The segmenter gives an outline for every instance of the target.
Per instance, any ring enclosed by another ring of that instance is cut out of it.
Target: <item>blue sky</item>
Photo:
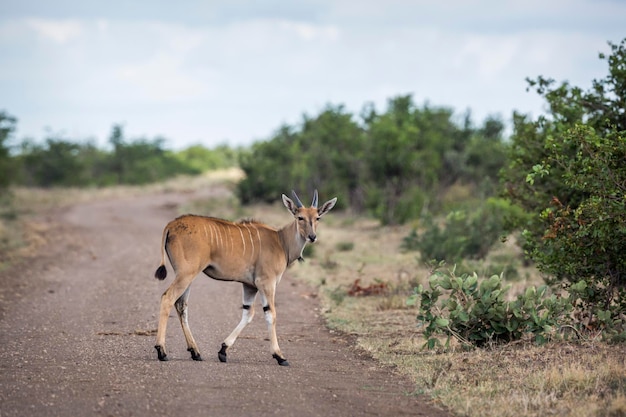
[[[328,104],[341,104],[357,116],[364,104],[372,102],[382,112],[389,98],[410,92],[417,104],[452,107],[460,116],[469,108],[477,125],[489,115],[498,114],[508,122],[514,110],[539,115],[544,104],[535,93],[526,91],[525,77],[546,76],[587,88],[593,80],[607,76],[607,62],[598,59],[598,52],[609,52],[608,41],[619,43],[626,35],[626,1],[591,0],[507,1],[478,0],[426,1],[388,0],[384,2],[365,0],[268,1],[248,0],[222,1],[138,1],[0,0],[0,109],[18,118],[16,138],[43,139],[50,132],[72,139],[92,138],[104,145],[114,124],[123,123],[127,138],[164,136],[168,147],[178,149],[198,143],[211,147],[223,143],[242,145],[269,138],[281,124],[299,124],[303,114],[316,115]]]

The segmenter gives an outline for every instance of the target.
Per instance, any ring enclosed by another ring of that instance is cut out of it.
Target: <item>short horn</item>
[[[299,198],[295,192],[296,191],[292,190],[292,194],[295,200],[296,200],[296,204],[298,208],[304,207],[303,206],[303,205]]]
[[[315,191],[314,189],[314,194],[311,206],[313,208],[317,208],[318,204],[318,193],[317,188]]]

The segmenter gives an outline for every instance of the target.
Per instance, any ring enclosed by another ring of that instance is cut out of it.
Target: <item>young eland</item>
[[[177,276],[161,298],[160,311],[155,348],[160,361],[168,361],[165,345],[166,326],[171,309],[175,305],[192,360],[203,360],[189,327],[187,317],[187,302],[190,291],[190,285],[201,272],[216,280],[241,282],[243,287],[243,310],[240,322],[222,344],[217,356],[221,362],[227,362],[227,349],[232,346],[241,332],[254,316],[253,304],[259,292],[270,336],[270,348],[272,356],[282,366],[290,365],[279,348],[276,333],[275,290],[286,268],[297,260],[302,260],[302,252],[307,243],[317,241],[316,229],[319,219],[334,207],[337,198],[331,199],[318,208],[318,193],[315,189],[311,207],[305,207],[293,190],[294,201],[282,194],[283,203],[295,218],[293,222],[278,230],[254,221],[244,221],[236,223],[221,219],[194,215],[185,215],[172,220],[163,230],[161,250],[161,262],[154,275],[160,280],[166,279],[166,253]]]

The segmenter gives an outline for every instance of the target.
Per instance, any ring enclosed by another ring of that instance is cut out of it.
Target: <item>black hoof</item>
[[[191,354],[192,359],[195,361],[203,361],[202,357],[201,356],[196,350],[192,348],[188,348],[188,350]]]
[[[228,346],[223,343],[219,352],[218,353],[218,357],[220,361],[220,362],[225,363],[227,362],[227,356],[226,351],[228,347]]]
[[[286,359],[282,358],[276,354],[273,354],[273,358],[277,360],[278,364],[281,366],[290,366],[289,362]]]
[[[160,345],[156,345],[155,348],[157,350],[158,358],[161,361],[167,361],[169,360],[164,350]]]

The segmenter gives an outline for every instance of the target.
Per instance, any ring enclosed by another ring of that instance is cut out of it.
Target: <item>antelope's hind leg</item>
[[[192,359],[198,361],[203,361],[196,343],[194,339],[188,324],[188,300],[190,292],[190,285],[176,301],[175,305],[179,318],[181,325],[187,344],[187,349],[191,354]]]
[[[254,303],[257,292],[256,288],[243,283],[243,292],[242,296],[243,302],[241,319],[238,325],[224,341],[218,354],[219,362],[227,362],[227,349],[234,344],[235,341],[241,332],[252,320],[254,316]]]
[[[165,338],[168,320],[171,310],[175,303],[185,292],[198,273],[194,273],[182,274],[178,273],[175,279],[168,289],[163,294],[161,298],[159,320],[155,348],[157,351],[159,361],[168,361],[167,352],[165,346]]]

